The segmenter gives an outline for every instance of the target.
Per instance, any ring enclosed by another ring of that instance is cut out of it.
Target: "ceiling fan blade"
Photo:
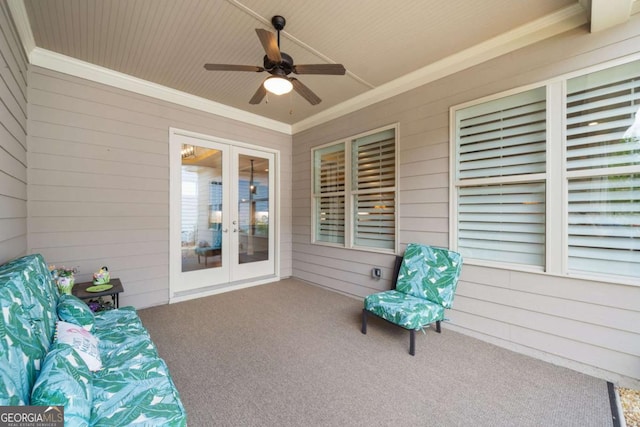
[[[255,105],[260,104],[263,99],[266,95],[267,92],[262,83],[261,83],[259,87],[251,99],[250,99],[249,103]]]
[[[265,71],[263,67],[244,65],[219,64],[210,64],[208,63],[204,65],[204,69],[211,71],[245,71],[260,72]]]
[[[342,64],[303,64],[299,65],[293,65],[293,72],[297,74],[313,74],[336,75],[344,75],[346,72],[346,70]]]
[[[282,62],[282,58],[276,37],[272,32],[262,29],[256,29],[256,32],[265,51],[268,58],[272,61],[278,63]]]
[[[294,90],[304,98],[312,105],[316,105],[320,103],[321,99],[310,89],[298,80],[295,78],[290,78]]]

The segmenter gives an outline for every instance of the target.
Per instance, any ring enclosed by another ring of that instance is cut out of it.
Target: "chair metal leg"
[[[441,321],[436,321],[436,332],[441,333]]]
[[[408,331],[410,332],[410,347],[409,351],[410,355],[414,356],[415,354],[415,330],[411,329],[413,330]]]
[[[367,311],[368,310],[364,309],[362,311],[362,323],[361,330],[362,334],[366,334],[367,332]]]

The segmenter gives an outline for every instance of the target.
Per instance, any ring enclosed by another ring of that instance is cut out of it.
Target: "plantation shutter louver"
[[[395,213],[396,209],[395,196],[396,157],[395,138],[395,129],[390,129],[385,131],[359,138],[352,141],[352,191],[355,211],[354,242],[356,246],[390,249],[395,248]]]
[[[544,87],[492,101],[458,111],[458,179],[464,179],[540,173],[545,171],[546,136],[546,104]]]
[[[598,273],[608,273],[636,278],[640,277],[640,173],[628,176],[605,176],[597,178],[573,179],[569,181],[569,270],[574,271],[584,271]]]
[[[640,108],[640,61],[631,63],[572,79],[567,82],[567,170],[575,170],[597,168],[608,168],[616,166],[640,165],[640,129],[637,129],[635,135],[624,136],[634,122],[634,116]]]
[[[496,260],[520,264],[543,266],[545,250],[545,183],[524,183],[520,184],[492,185],[473,187],[462,187],[459,192],[458,237],[460,253],[474,259]]]
[[[315,151],[314,165],[315,169],[314,192],[316,199],[316,231],[315,237],[316,241],[334,243],[344,243],[345,223],[345,153],[343,143]]]
[[[462,255],[470,258],[501,261],[536,266],[545,266],[545,205],[546,189],[542,178],[533,174],[544,174],[546,170],[546,90],[542,87],[458,110],[456,114],[456,125],[458,197],[458,249]],[[494,178],[504,179],[501,183],[487,183]]]
[[[640,278],[640,60],[630,63],[571,79],[567,83],[567,106],[566,143],[568,179],[568,236],[569,270],[575,272],[591,272]]]

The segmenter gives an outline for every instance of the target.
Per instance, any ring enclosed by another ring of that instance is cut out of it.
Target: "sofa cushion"
[[[158,355],[155,345],[133,307],[123,307],[116,310],[103,311],[95,314],[96,323],[94,333],[99,339],[99,348],[104,368],[93,374],[94,398],[91,425],[98,427],[118,425],[137,426],[159,425],[166,426],[186,426],[186,414],[166,365]]]
[[[57,307],[57,313],[60,320],[81,326],[88,331],[90,331],[94,328],[95,319],[94,315],[90,308],[80,299],[73,295],[63,294],[60,298]]]
[[[8,406],[29,405],[29,400],[30,388],[36,377],[37,372],[34,365],[31,361],[25,361],[25,355],[19,347],[15,346],[0,346],[0,406]]]
[[[90,371],[96,371],[101,369],[102,365],[98,348],[98,339],[83,328],[75,324],[62,321],[58,321],[56,329],[56,342],[66,343],[72,347],[77,352],[87,365]]]
[[[31,404],[45,406],[64,406],[64,412],[65,426],[89,426],[93,398],[92,385],[92,376],[86,364],[79,355],[71,346],[61,343],[55,343],[45,359],[41,370],[31,395]]]
[[[124,368],[104,369],[93,375],[94,397],[91,425],[96,427],[103,426],[186,426],[185,412],[174,384],[169,374],[168,368],[163,360],[157,357],[139,356],[134,361],[129,361]]]
[[[36,379],[39,368],[51,343],[57,318],[55,307],[59,296],[43,258],[39,255],[27,255],[0,266],[0,361],[0,405],[25,405],[29,403],[31,389]]]

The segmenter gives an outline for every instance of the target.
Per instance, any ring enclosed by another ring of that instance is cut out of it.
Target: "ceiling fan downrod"
[[[277,31],[277,42],[279,48],[280,46],[280,31],[285,27],[286,23],[286,22],[285,18],[279,15],[276,15],[272,17],[271,22],[273,26]]]

